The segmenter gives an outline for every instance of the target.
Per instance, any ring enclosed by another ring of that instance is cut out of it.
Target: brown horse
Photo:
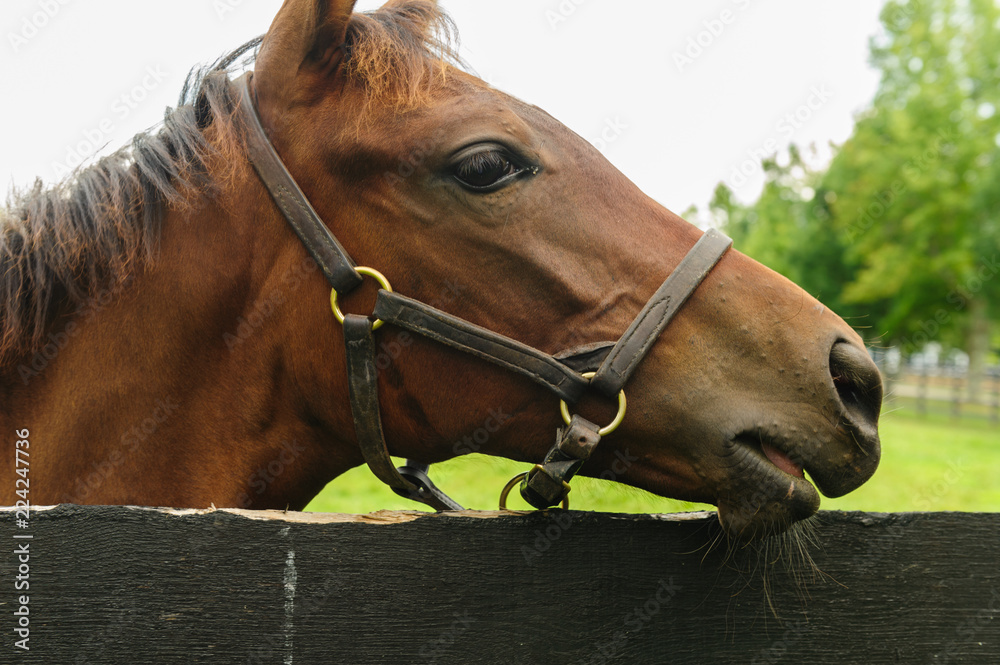
[[[335,476],[363,463],[352,421],[343,336],[330,311],[328,285],[250,165],[231,72],[242,57],[253,61],[253,91],[261,122],[287,169],[350,255],[386,274],[395,290],[549,353],[618,338],[702,233],[640,192],[589,144],[546,114],[463,72],[450,46],[450,23],[429,0],[394,0],[373,14],[353,14],[353,0],[286,0],[267,33],[191,79],[163,128],[46,192],[37,187],[12,201],[0,224],[0,430],[9,442],[0,473],[0,503],[16,503],[14,437],[30,441],[30,502],[300,509]],[[881,381],[859,338],[846,323],[795,285],[736,251],[728,252],[691,297],[628,382],[629,413],[619,431],[603,440],[581,472],[595,477],[613,468],[617,480],[665,496],[717,504],[726,530],[739,535],[778,531],[816,511],[820,497],[803,472],[829,497],[852,491],[870,477],[878,464]],[[560,420],[558,401],[530,380],[388,324],[376,334],[382,419],[391,453],[429,463],[456,456],[453,442],[486,425],[494,431],[480,451],[531,463],[542,459]],[[374,286],[368,281],[340,303],[346,311],[370,313]],[[607,400],[587,397],[577,408],[600,421]]]

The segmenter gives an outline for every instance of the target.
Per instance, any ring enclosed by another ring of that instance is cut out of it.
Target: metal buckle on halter
[[[578,415],[570,416],[567,403],[561,400],[560,410],[567,427],[557,430],[555,444],[548,452],[543,462],[535,466],[528,472],[516,476],[508,482],[501,494],[499,505],[500,510],[506,510],[506,498],[513,486],[520,480],[519,492],[524,500],[537,509],[541,510],[561,503],[564,509],[568,509],[568,494],[571,489],[569,482],[589,458],[601,440],[602,436],[612,433],[624,419],[627,403],[624,392],[620,390],[618,398],[619,409],[611,423],[603,428]],[[587,378],[592,378],[595,372],[589,372],[582,375]]]
[[[558,431],[555,445],[549,450],[542,464],[536,466],[524,476],[519,489],[522,498],[535,508],[542,509],[556,505],[565,500],[570,490],[569,482],[584,464],[601,440],[598,426],[576,414],[567,427]]]

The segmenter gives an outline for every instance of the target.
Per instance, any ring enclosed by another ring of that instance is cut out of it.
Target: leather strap
[[[542,464],[536,466],[526,474],[519,491],[524,499],[531,505],[540,510],[557,505],[564,499],[570,490],[569,483],[602,439],[597,425],[575,414],[567,428],[557,430],[556,443],[547,454]]]
[[[576,403],[590,385],[588,380],[552,356],[529,346],[456,317],[430,306],[397,293],[380,290],[374,307],[374,317],[483,359],[525,376],[546,387],[568,403]]]
[[[365,461],[375,476],[388,485],[398,494],[406,498],[427,504],[438,511],[453,510],[463,510],[462,506],[450,498],[433,483],[427,474],[429,466],[408,459],[406,466],[396,469],[392,463],[382,429],[378,393],[376,350],[371,320],[365,316],[346,314],[344,324],[344,331],[351,406],[357,440]]]
[[[417,493],[417,488],[402,476],[393,465],[389,455],[382,428],[378,398],[377,368],[375,363],[376,347],[372,330],[372,321],[366,316],[346,314],[343,327],[345,341],[350,400],[356,435],[362,453],[373,474],[392,488],[411,494]]]
[[[705,278],[732,245],[732,240],[724,234],[711,228],[700,239],[649,300],[604,361],[590,383],[607,397],[616,396],[661,334],[697,287]]]
[[[438,488],[428,476],[429,465],[408,459],[405,466],[397,468],[398,473],[418,488],[416,493],[393,488],[394,492],[403,497],[424,503],[434,508],[438,511],[453,510],[465,510],[462,506]]]
[[[585,345],[561,351],[553,355],[556,360],[581,374],[597,370],[614,347],[615,342],[605,341]]]
[[[348,293],[362,283],[362,276],[355,271],[355,263],[323,222],[282,162],[268,139],[257,114],[250,85],[252,73],[248,72],[235,82],[240,92],[240,99],[236,111],[246,125],[246,142],[250,161],[275,202],[309,253],[323,272],[331,286],[340,294]]]

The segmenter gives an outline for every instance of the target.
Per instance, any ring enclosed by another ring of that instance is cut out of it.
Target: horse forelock
[[[457,31],[451,19],[431,0],[397,0],[371,12],[355,14],[348,25],[345,46],[347,57],[345,61],[345,73],[364,88],[369,104],[400,106],[419,106],[427,100],[436,82],[443,80],[450,66],[467,68],[459,55]]]

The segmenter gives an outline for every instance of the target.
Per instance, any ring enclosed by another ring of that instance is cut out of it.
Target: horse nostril
[[[829,367],[834,386],[849,418],[858,426],[876,428],[882,401],[882,381],[879,371],[864,349],[847,342],[838,342],[833,345],[830,355]]]

